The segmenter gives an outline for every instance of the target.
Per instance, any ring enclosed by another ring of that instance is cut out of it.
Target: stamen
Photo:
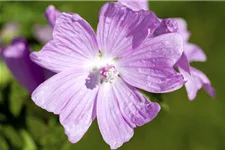
[[[118,73],[115,67],[116,66],[111,65],[108,65],[106,66],[102,68],[101,67],[100,74],[102,77],[102,79],[103,81],[112,83],[118,76],[119,75],[119,71]]]

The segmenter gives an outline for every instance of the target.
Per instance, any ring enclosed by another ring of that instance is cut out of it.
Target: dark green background
[[[215,100],[211,98],[202,90],[200,90],[196,99],[192,102],[188,101],[185,89],[183,88],[175,92],[167,94],[163,94],[163,106],[162,110],[155,120],[141,127],[136,128],[134,136],[129,142],[124,144],[120,149],[123,150],[219,150],[225,150],[225,102],[224,98],[225,94],[225,33],[225,2],[150,2],[150,7],[160,18],[173,17],[183,17],[188,23],[188,27],[192,35],[190,41],[197,44],[204,50],[207,55],[208,60],[204,63],[193,63],[192,65],[205,72],[211,81],[217,92],[217,96]],[[13,150],[21,149],[25,150],[40,149],[69,150],[67,149],[88,150],[100,150],[109,149],[109,147],[103,140],[100,134],[96,120],[82,139],[76,144],[71,144],[68,142],[62,126],[58,123],[58,117],[41,109],[34,105],[26,91],[11,77],[6,68],[1,61],[0,104],[0,150],[8,149]],[[44,15],[45,8],[50,4],[54,4],[60,11],[71,12],[75,12],[84,18],[96,29],[98,18],[98,12],[100,8],[105,2],[0,2],[0,29],[6,23],[10,21],[15,21],[21,24],[20,35],[25,37],[30,43],[32,50],[40,50],[42,45],[32,36],[32,28],[34,24],[47,24]]]

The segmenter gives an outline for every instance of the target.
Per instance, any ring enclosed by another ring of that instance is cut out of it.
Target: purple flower
[[[193,61],[199,61],[201,62],[206,61],[206,56],[204,52],[197,45],[189,43],[188,41],[190,36],[190,32],[187,29],[187,24],[185,20],[181,18],[177,18],[171,19],[173,18],[170,18],[166,19],[160,19],[160,23],[151,36],[152,37],[156,37],[156,36],[168,33],[175,33],[177,32],[181,34],[184,40],[184,52],[182,56],[175,66],[178,67],[179,70],[182,74],[187,82],[185,85],[188,94],[188,98],[193,101],[197,94],[198,90],[203,87],[209,95],[215,98],[215,91],[211,85],[210,81],[209,80],[205,74],[195,68],[191,67],[190,67],[189,63]],[[133,4],[132,6],[128,1],[124,0],[123,3],[124,4],[132,9],[136,10],[145,9],[146,7],[147,6],[138,7],[141,6],[140,1],[136,1],[136,3],[139,3],[139,4],[135,9]],[[144,4],[147,5],[149,4]]]
[[[155,118],[160,109],[160,105],[147,100],[138,90],[138,88],[151,92],[160,93],[171,92],[181,87],[184,83],[183,77],[173,69],[174,65],[181,56],[183,49],[183,39],[179,34],[175,33],[167,34],[153,38],[146,38],[147,34],[143,31],[153,31],[156,26],[146,26],[146,21],[156,20],[155,16],[152,12],[143,10],[136,12],[118,3],[107,3],[101,8],[96,36],[90,25],[82,18],[78,14],[66,13],[62,13],[57,19],[53,32],[53,40],[47,43],[40,52],[33,52],[30,56],[33,61],[41,66],[59,73],[54,76],[40,85],[32,94],[33,101],[39,106],[48,111],[59,115],[60,123],[65,127],[65,132],[72,143],[75,143],[80,140],[88,129],[94,119],[97,117],[99,128],[104,140],[114,149],[118,148],[125,142],[129,141],[134,133],[133,129],[137,126],[141,126]],[[144,36],[139,34],[144,32]]]
[[[40,67],[31,61],[29,57],[30,52],[29,50],[28,43],[22,38],[15,38],[9,46],[4,48],[1,53],[2,57],[3,60],[13,75],[17,80],[20,84],[22,84],[31,94],[35,88],[41,83],[44,81],[44,76],[42,71]]]
[[[179,66],[180,65],[182,65],[182,63],[177,64],[179,65],[178,66],[179,71],[183,74],[184,77],[187,82],[185,85],[188,94],[188,98],[191,100],[194,100],[197,94],[198,90],[202,88],[203,87],[208,94],[212,97],[215,98],[215,91],[213,87],[211,85],[210,81],[204,73],[197,69],[193,67],[190,67],[190,71],[188,71],[182,67]],[[178,24],[179,30],[178,32],[182,35],[185,40],[184,43],[184,53],[186,57],[188,62],[199,61],[201,62],[206,61],[206,56],[204,52],[196,45],[188,42],[190,35],[189,31],[188,33],[186,22],[183,19],[179,18],[176,19],[176,20]]]
[[[45,16],[52,28],[54,27],[56,20],[56,18],[61,14],[53,5],[49,5],[51,6],[48,6],[45,12]]]

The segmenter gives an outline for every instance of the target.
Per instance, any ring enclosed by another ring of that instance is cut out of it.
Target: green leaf
[[[45,136],[46,128],[45,124],[44,124],[43,120],[42,120],[39,118],[34,117],[32,116],[28,116],[26,120],[27,120],[26,124],[27,124],[28,129],[30,133],[34,138],[34,140],[40,143],[41,139]]]
[[[23,130],[21,130],[20,134],[23,139],[24,142],[22,150],[36,150],[37,148],[35,143],[27,131]]]
[[[61,150],[63,145],[62,145],[66,140],[67,142],[67,137],[64,132],[64,130],[62,126],[58,121],[59,120],[55,118],[57,117],[54,117],[50,119],[48,123],[48,127],[46,135],[42,138],[42,142],[43,150],[48,150],[52,148],[53,146],[54,148],[54,150]]]
[[[16,82],[12,82],[11,90],[10,99],[10,111],[16,118],[19,115],[22,108],[24,104],[28,97],[28,92],[23,88]]]
[[[0,150],[9,150],[9,148],[7,143],[5,139],[1,136],[0,137]]]
[[[0,88],[4,88],[9,82],[12,78],[10,73],[6,65],[1,61],[0,62]]]
[[[6,139],[8,139],[11,144],[15,147],[19,149],[22,148],[23,142],[19,134],[18,133],[13,127],[9,126],[3,126],[2,129],[3,135],[4,135]]]

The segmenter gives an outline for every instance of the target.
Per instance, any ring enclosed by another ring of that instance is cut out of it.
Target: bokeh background
[[[207,55],[207,62],[191,64],[206,73],[216,90],[217,96],[215,100],[211,98],[202,90],[200,90],[196,99],[192,103],[188,99],[184,87],[175,92],[162,95],[162,109],[157,118],[142,127],[136,127],[134,137],[128,142],[118,149],[125,150],[225,150],[225,47],[225,2],[170,2],[149,2],[150,7],[160,18],[177,17],[183,17],[188,23],[188,28],[192,34],[190,41],[200,46]],[[52,150],[50,149],[59,150],[104,150],[110,148],[103,140],[100,134],[96,120],[92,125],[81,141],[75,144],[69,143],[62,127],[58,121],[58,117],[36,106],[30,98],[28,93],[11,75],[2,61],[0,61],[0,150]],[[31,49],[35,51],[40,50],[43,45],[33,34],[34,26],[38,24],[48,25],[44,16],[44,12],[47,6],[51,4],[55,5],[60,11],[71,12],[75,12],[84,18],[96,29],[98,18],[98,11],[105,2],[75,2],[0,2],[0,33],[8,22],[16,22],[20,26],[17,32],[4,35],[1,39],[2,44],[6,45],[9,44],[13,34],[22,36],[29,42]]]

